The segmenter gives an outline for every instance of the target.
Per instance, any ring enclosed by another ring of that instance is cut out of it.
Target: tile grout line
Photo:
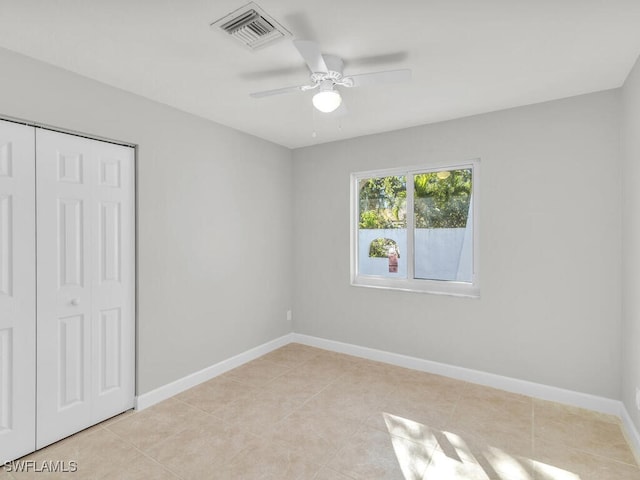
[[[181,480],[186,480],[182,475],[163,464],[152,457],[139,447],[134,444],[116,432],[111,430],[108,428],[110,425],[103,427],[103,428],[120,439],[124,443],[130,446],[135,450],[141,455],[157,464],[164,470],[169,472]],[[166,440],[167,440],[175,435],[170,435]],[[123,419],[113,423],[115,424],[125,419]],[[182,432],[183,430],[181,432],[177,432],[176,435]]]

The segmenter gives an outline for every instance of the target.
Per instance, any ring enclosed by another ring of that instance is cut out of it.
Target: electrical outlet
[[[286,314],[286,318],[288,322],[291,322],[292,320],[292,312],[291,310],[287,310]]]
[[[640,388],[638,387],[636,387],[636,405],[638,409],[639,411],[640,409]]]

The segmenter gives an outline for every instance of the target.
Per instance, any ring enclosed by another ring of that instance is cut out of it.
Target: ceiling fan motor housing
[[[330,91],[334,89],[334,83],[332,79],[325,79],[319,82],[319,91]]]
[[[327,72],[315,72],[311,74],[311,81],[317,86],[319,85],[321,89],[330,89],[335,85],[346,85],[343,81],[343,71],[344,63],[341,58],[333,55],[322,55],[324,61],[327,67]]]

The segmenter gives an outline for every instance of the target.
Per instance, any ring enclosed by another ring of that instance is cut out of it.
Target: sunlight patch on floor
[[[431,459],[430,455],[435,441],[435,437],[430,437],[428,430],[421,424],[396,416],[384,413],[383,417],[388,430],[397,434],[391,434],[391,440],[394,451],[405,480],[420,480]]]
[[[571,472],[543,463],[534,460],[539,480],[580,480],[580,476]]]
[[[484,443],[478,444],[477,438],[475,444],[458,434],[433,428],[412,420],[384,412],[383,417],[391,438],[394,451],[405,480],[485,480],[490,478],[508,480],[580,480],[580,476],[569,471],[529,458],[513,455],[498,447]]]

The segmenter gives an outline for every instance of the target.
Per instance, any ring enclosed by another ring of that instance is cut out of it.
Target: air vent
[[[222,30],[250,49],[255,50],[275,41],[286,37],[290,37],[291,33],[266,13],[254,2],[250,3],[211,24],[211,27],[216,27]]]

